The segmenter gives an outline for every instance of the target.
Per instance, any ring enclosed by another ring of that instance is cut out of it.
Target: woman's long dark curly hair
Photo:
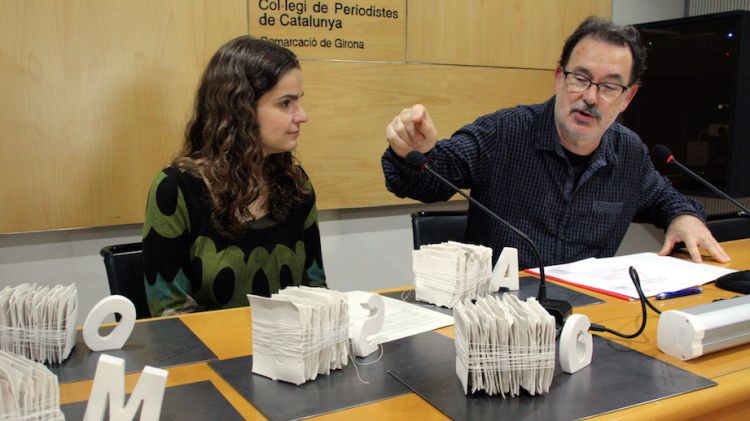
[[[260,130],[256,109],[258,100],[275,86],[288,71],[301,68],[299,62],[292,52],[275,44],[248,36],[241,36],[226,43],[212,57],[204,73],[196,96],[194,114],[187,126],[185,144],[172,164],[202,177],[207,185],[212,206],[211,221],[216,230],[225,237],[234,238],[246,232],[249,224],[256,219],[249,207],[264,194],[267,212],[274,220],[281,221],[286,218],[292,208],[305,200],[311,193],[306,186],[306,176],[290,152],[269,155],[264,157],[261,147]]]

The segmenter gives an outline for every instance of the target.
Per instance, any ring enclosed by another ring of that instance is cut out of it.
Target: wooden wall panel
[[[541,102],[549,98],[553,90],[553,71],[451,66],[366,63],[304,62],[305,94],[303,104],[310,117],[299,140],[298,155],[315,186],[320,208],[343,208],[406,203],[385,190],[380,158],[387,146],[385,127],[402,108],[419,102],[426,106],[438,129],[439,136],[446,137],[462,126],[483,114],[514,105]]]
[[[246,0],[107,0],[63,1],[23,0],[0,2],[0,125],[0,232],[26,231],[131,223],[143,221],[147,188],[154,173],[169,161],[178,147],[200,74],[211,55],[224,41],[247,32]]]
[[[593,15],[608,18],[611,14],[611,0],[605,0],[431,0],[410,0],[408,4],[409,23],[407,27],[407,60],[416,62],[492,66],[541,69],[555,69],[565,39],[586,16]]]
[[[1,233],[112,225],[142,222],[148,186],[153,175],[171,160],[180,145],[199,78],[210,56],[227,40],[254,30],[250,8],[260,0],[1,0],[0,5],[0,227]],[[610,15],[611,2],[606,0],[378,0],[373,3],[406,11],[404,27],[385,32],[378,54],[354,56],[341,49],[334,55],[322,55],[310,50],[299,50],[306,84],[305,106],[312,116],[300,139],[299,157],[315,182],[321,209],[375,206],[404,202],[385,191],[379,160],[385,146],[384,126],[404,107],[419,101],[427,105],[443,137],[482,114],[517,104],[543,101],[552,94],[552,71],[564,38],[587,14]],[[360,29],[368,34],[379,29],[367,24]],[[358,0],[339,0],[350,5]]]

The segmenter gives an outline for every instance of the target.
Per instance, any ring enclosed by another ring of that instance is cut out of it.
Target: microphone
[[[508,228],[525,241],[531,248],[539,266],[540,280],[537,299],[543,308],[550,314],[555,317],[557,324],[563,325],[567,316],[571,314],[572,310],[571,304],[563,300],[558,300],[548,299],[546,295],[546,282],[543,262],[537,247],[533,241],[523,232],[518,229],[483,205],[465,193],[430,167],[427,158],[421,153],[415,150],[407,154],[405,158],[405,162],[408,166],[421,171],[427,171],[439,180],[464,197],[474,206],[480,209],[486,214],[503,225]]]
[[[692,171],[684,165],[675,160],[670,150],[664,145],[658,144],[653,147],[652,152],[653,157],[659,161],[669,164],[673,164],[689,175],[703,184],[716,193],[721,197],[730,201],[740,209],[739,216],[750,216],[750,210],[728,195]],[[737,272],[732,273],[720,277],[715,280],[715,284],[719,288],[738,293],[747,294],[746,285],[750,285],[750,270],[742,270]]]
[[[657,144],[652,149],[652,154],[657,162],[663,162],[667,164],[673,164],[692,177],[700,182],[714,192],[723,198],[728,200],[737,206],[742,212],[740,212],[740,216],[750,216],[750,210],[728,195],[704,179],[674,158],[671,151],[665,146],[661,144]]]

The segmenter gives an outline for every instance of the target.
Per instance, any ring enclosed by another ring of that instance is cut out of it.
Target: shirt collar
[[[555,96],[553,96],[542,105],[542,111],[540,117],[536,123],[535,132],[539,134],[536,140],[536,150],[555,151],[560,157],[564,155],[555,123],[554,116]],[[603,159],[606,164],[615,165],[618,161],[614,146],[616,139],[617,131],[613,129],[618,123],[614,122],[612,126],[605,131],[601,143],[595,152],[590,162],[592,164],[595,162]]]

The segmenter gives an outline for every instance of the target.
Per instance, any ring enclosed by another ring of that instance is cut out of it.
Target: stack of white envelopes
[[[347,296],[341,292],[319,288],[299,287],[289,287],[268,298],[248,295],[252,313],[253,372],[277,380],[281,380],[298,385],[314,379],[320,374],[328,375],[331,370],[339,369],[348,364],[348,330],[349,320]]]
[[[413,266],[417,300],[445,307],[452,308],[458,303],[467,299],[473,299],[486,295],[490,290],[490,282],[492,275],[492,251],[489,247],[452,242],[448,242],[439,244],[425,245],[418,250],[413,250]]]
[[[454,310],[456,333],[455,341],[456,351],[456,371],[466,394],[484,391],[487,395],[518,396],[522,388],[532,395],[547,393],[552,382],[555,360],[555,321],[533,297],[524,302],[507,292],[502,297],[488,296],[477,299],[475,303],[468,301],[457,304]]]
[[[75,343],[75,327],[78,310],[78,301],[77,290],[74,284],[64,287],[60,285],[52,287],[27,284],[22,284],[15,287],[4,287],[0,293],[0,349],[4,350],[44,363],[61,363],[68,357]]]
[[[53,374],[43,365],[10,352],[0,351],[0,419],[5,420],[65,420],[64,416],[60,409],[59,391],[57,377]]]

